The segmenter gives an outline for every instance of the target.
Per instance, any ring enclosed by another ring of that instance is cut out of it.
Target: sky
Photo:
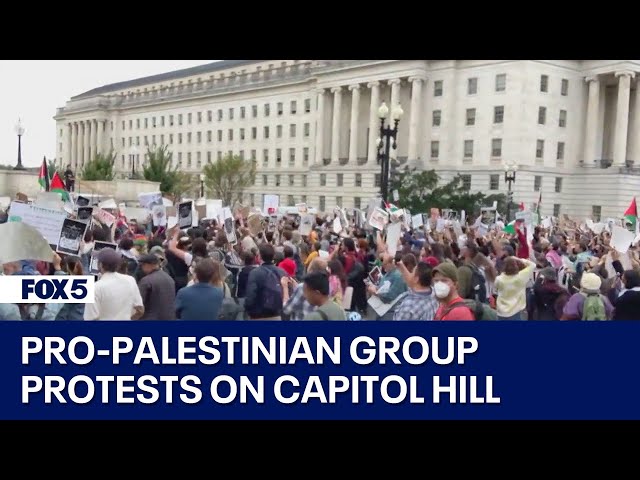
[[[56,126],[53,117],[56,113],[56,109],[64,106],[71,97],[100,86],[213,62],[214,60],[0,60],[0,164],[17,164],[17,138],[15,126],[20,117],[25,130],[22,140],[22,161],[26,167],[38,167],[45,155],[49,160],[55,157],[56,137]]]

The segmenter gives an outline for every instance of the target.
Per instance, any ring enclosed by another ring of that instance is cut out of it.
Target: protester
[[[497,295],[496,307],[499,320],[524,320],[523,315],[526,309],[526,288],[533,271],[536,266],[535,262],[525,259],[521,259],[514,257],[510,257],[505,260],[503,273],[499,275],[496,279],[494,288]]]
[[[244,304],[247,312],[251,320],[281,320],[281,316],[283,301],[283,295],[280,280],[285,273],[284,271],[276,267],[273,263],[275,252],[273,246],[266,244],[262,244],[259,248],[260,257],[263,262],[259,267],[250,272],[247,283],[246,295]]]
[[[107,248],[102,250],[97,254],[98,266],[100,273],[99,279],[95,284],[95,302],[86,304],[84,315],[84,320],[136,320],[143,316],[144,307],[140,292],[134,278],[128,275],[124,275],[116,272],[121,262],[121,255],[112,249]]]
[[[614,320],[636,320],[640,319],[640,272],[633,270],[626,270],[622,276],[622,289],[615,301],[615,312],[612,318]]]
[[[306,300],[312,305],[316,307],[315,311],[306,314],[303,320],[346,320],[346,315],[343,308],[330,299],[329,282],[329,275],[325,272],[313,272],[306,275],[304,279],[304,295]]]
[[[452,263],[444,262],[433,270],[433,287],[434,293],[439,302],[439,307],[435,314],[435,320],[442,321],[458,320],[463,321],[475,320],[475,316],[471,310],[460,296],[458,292],[458,270]]]
[[[282,261],[278,262],[277,265],[280,269],[284,270],[287,275],[295,278],[296,274],[297,267],[295,261],[293,260],[294,252],[292,245],[284,246],[283,253],[283,257]]]
[[[217,320],[222,306],[224,294],[221,288],[214,286],[214,282],[220,281],[220,264],[208,258],[200,262],[195,268],[196,283],[188,287],[182,289],[177,293],[175,303],[175,313],[178,319],[183,320]]]
[[[281,283],[283,295],[283,304],[282,315],[284,319],[295,321],[303,320],[306,315],[314,311],[317,308],[306,300],[304,293],[304,287],[303,283],[299,283],[290,277],[284,276],[281,279]],[[326,272],[328,267],[326,259],[317,258],[309,264],[308,274],[316,272]]]
[[[143,320],[175,320],[175,313],[174,309],[175,301],[175,282],[169,275],[160,268],[160,262],[158,257],[154,254],[147,254],[139,257],[138,261],[145,275],[139,282],[139,286],[140,294],[143,300],[144,308],[144,313],[140,319]]]
[[[328,263],[329,279],[330,295],[329,293],[330,299],[342,307],[343,300],[348,284],[347,277],[343,266],[340,260],[333,258]]]
[[[438,301],[433,293],[431,286],[432,282],[432,269],[430,265],[424,262],[419,262],[416,266],[409,270],[403,261],[398,264],[398,268],[409,288],[408,292],[405,293],[394,313],[393,320],[434,320],[439,306]]]
[[[602,281],[600,277],[593,273],[586,273],[582,275],[580,284],[581,288],[579,292],[572,295],[563,310],[563,315],[561,320],[607,320],[612,319],[614,309],[607,297],[601,294],[600,289]]]
[[[384,304],[393,304],[401,294],[407,291],[407,286],[399,270],[396,268],[395,257],[389,254],[383,254],[382,259],[382,269],[385,273],[380,280],[379,286],[371,284],[367,288],[367,292],[371,295],[376,295]],[[389,320],[393,319],[394,307],[392,306],[382,317],[378,315],[378,320]]]
[[[59,256],[57,254],[54,258],[53,266],[54,270],[59,266],[61,268],[57,271],[67,275],[81,276],[84,275],[81,258],[74,256],[65,256],[58,266],[58,260]],[[54,319],[62,321],[66,320],[71,321],[79,321],[84,319],[85,304],[77,303],[64,303]]]

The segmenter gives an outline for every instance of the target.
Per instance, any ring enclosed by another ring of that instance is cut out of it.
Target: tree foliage
[[[398,189],[399,201],[395,202],[400,208],[405,208],[414,213],[429,213],[430,208],[451,209],[457,211],[465,210],[468,215],[479,213],[481,207],[492,206],[494,201],[498,202],[498,211],[506,212],[506,198],[504,194],[486,195],[480,192],[472,193],[464,186],[462,177],[458,175],[449,182],[439,186],[440,178],[434,170],[419,171],[407,168],[393,177],[390,190]]]
[[[51,180],[56,172],[63,178],[63,174],[59,172],[57,167],[55,161],[51,160],[48,160],[47,163],[48,175],[50,179]]]
[[[109,181],[113,180],[115,176],[114,167],[116,157],[115,153],[111,152],[107,154],[97,153],[93,159],[86,163],[82,171],[82,179],[88,181],[98,181],[105,180]]]
[[[233,206],[236,201],[240,201],[244,189],[254,184],[256,175],[256,166],[254,161],[249,160],[245,160],[239,156],[227,155],[219,161],[206,165],[204,169],[205,179],[205,184],[208,191],[212,193],[214,197],[223,201],[225,205]]]
[[[164,145],[154,149],[148,148],[147,153],[147,160],[143,170],[143,178],[148,181],[160,182],[160,191],[164,194],[171,196],[175,199],[179,198],[193,187],[192,177],[178,170],[178,165],[172,166],[172,152],[168,150],[168,146]]]

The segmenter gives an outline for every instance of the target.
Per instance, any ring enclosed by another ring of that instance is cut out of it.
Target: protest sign
[[[305,215],[301,217],[301,221],[300,225],[299,230],[300,235],[304,236],[308,236],[311,232],[316,222],[315,215]]]
[[[258,235],[263,229],[262,216],[254,213],[250,215],[247,221],[249,230],[251,235],[254,236]],[[303,235],[302,230],[300,235]]]
[[[295,205],[297,209],[299,214],[302,215],[306,214],[308,210],[307,205],[306,203],[300,203]]]
[[[101,223],[110,227],[112,226],[116,219],[116,217],[102,208],[94,208],[93,214],[96,219]]]
[[[147,209],[151,210],[153,206],[158,205],[164,205],[164,201],[163,201],[161,192],[149,192],[147,193],[142,193],[138,194],[138,198],[140,206]]]
[[[385,225],[387,224],[389,220],[388,215],[386,211],[380,208],[376,208],[372,213],[371,218],[370,216],[369,224],[373,227],[381,231],[384,230]]]
[[[73,255],[78,255],[80,249],[81,241],[83,240],[88,224],[77,220],[66,218],[63,223],[59,238],[56,242],[57,246],[56,252]]]
[[[525,225],[530,225],[532,224],[533,216],[532,212],[526,211],[518,211],[515,216],[516,220],[520,220],[524,222]]]
[[[159,227],[163,227],[167,225],[166,207],[163,205],[154,205],[152,208],[152,219],[153,225]]]
[[[205,211],[205,218],[212,219],[218,219],[222,210],[223,206],[222,200],[212,199],[214,200],[207,199],[205,205],[206,206]]]
[[[113,198],[102,201],[98,205],[98,207],[105,210],[115,210],[119,207],[118,206]]]
[[[626,254],[630,246],[633,242],[635,238],[635,233],[628,230],[626,228],[615,225],[612,227],[612,231],[610,243],[611,247],[616,249],[620,254]]]
[[[193,214],[194,206],[192,201],[186,201],[178,205],[178,225],[180,229],[188,228],[192,227],[193,221]]]
[[[415,229],[419,228],[419,227],[424,225],[423,220],[423,214],[416,214],[411,217],[412,227]]]
[[[497,218],[497,210],[492,207],[486,207],[481,209],[481,224],[485,226],[486,228],[490,228],[496,224]]]
[[[146,222],[150,215],[150,211],[146,208],[132,207],[125,207],[123,210],[124,216],[129,220],[134,220],[138,222]]]
[[[223,221],[224,229],[228,242],[232,245],[236,245],[237,241],[235,229],[235,223],[233,213],[229,207],[225,207],[222,212],[223,214]]]
[[[279,205],[279,195],[265,194],[264,196],[263,211],[265,214],[270,215],[274,214],[278,211]]]
[[[174,227],[178,224],[178,217],[176,216],[168,216],[167,219],[167,229],[170,229]]]
[[[387,226],[386,235],[386,240],[387,250],[390,255],[395,256],[398,248],[398,243],[401,237],[402,231],[402,223],[393,223]]]
[[[77,220],[81,221],[85,223],[89,223],[91,219],[93,212],[93,207],[87,206],[83,206],[85,207],[78,207],[77,214]]]
[[[342,230],[342,225],[339,216],[336,216],[333,221],[333,229],[334,233],[339,234]]]
[[[66,212],[57,210],[53,210],[16,202],[12,202],[9,211],[9,222],[21,222],[32,226],[37,229],[40,233],[47,241],[50,245],[57,245],[63,223],[67,216]]]
[[[95,241],[93,249],[91,254],[90,269],[90,273],[96,275],[100,272],[98,265],[98,261],[97,256],[100,251],[105,248],[110,248],[116,250],[117,248],[117,244],[108,242]]]
[[[90,198],[79,195],[75,200],[75,204],[79,207],[85,207],[90,206],[91,202]]]
[[[36,206],[56,210],[62,210],[64,206],[60,194],[56,192],[39,192],[36,197],[35,201],[32,203]]]
[[[0,224],[0,239],[2,237],[3,247],[0,253],[0,263],[6,263],[23,260],[39,260],[48,262],[52,262],[53,258],[53,251],[49,243],[35,227],[22,222],[9,222],[11,223]]]

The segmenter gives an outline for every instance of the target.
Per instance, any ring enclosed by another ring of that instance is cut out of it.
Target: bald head
[[[308,273],[319,272],[327,271],[326,270],[328,265],[325,259],[321,258],[320,258],[313,259],[308,268]]]

